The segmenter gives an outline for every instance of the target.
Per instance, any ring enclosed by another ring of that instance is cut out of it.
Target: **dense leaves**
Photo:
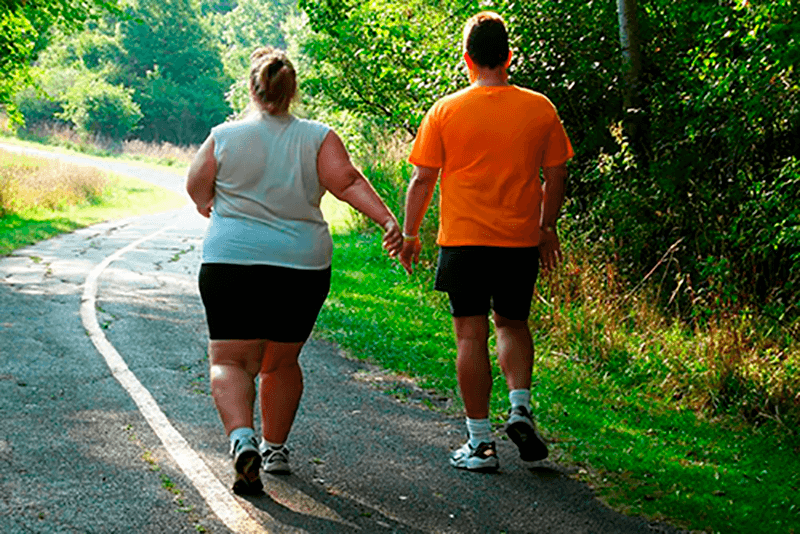
[[[50,109],[54,112],[50,118],[65,120],[84,131],[114,140],[135,135],[142,140],[186,145],[203,141],[212,126],[225,120],[231,110],[224,97],[232,79],[225,74],[217,42],[198,16],[197,7],[191,0],[142,0],[128,4],[124,14],[98,21],[79,34],[68,37],[58,34],[42,54],[34,71],[40,92],[26,91],[17,96],[17,102],[30,126],[46,119],[40,115]],[[118,117],[96,117],[103,109]]]
[[[566,214],[570,228],[596,244],[634,285],[649,276],[661,279],[664,300],[686,317],[699,319],[755,304],[778,317],[797,316],[800,267],[798,160],[800,141],[800,85],[795,65],[800,64],[800,17],[796,0],[721,0],[716,2],[639,0],[638,11],[643,57],[643,141],[634,147],[623,130],[623,77],[616,3],[580,0],[404,0],[130,0],[124,17],[114,16],[95,23],[74,39],[43,40],[41,31],[59,20],[81,21],[103,3],[97,0],[79,14],[68,0],[23,3],[11,0],[11,8],[0,17],[0,100],[32,71],[42,91],[22,93],[17,101],[31,123],[48,117],[79,123],[89,100],[77,86],[115,95],[121,110],[139,108],[142,117],[129,133],[147,140],[194,143],[202,139],[212,125],[247,105],[245,77],[249,53],[260,45],[286,46],[299,70],[302,104],[296,110],[333,123],[358,155],[368,154],[371,142],[397,131],[406,143],[414,134],[426,110],[436,99],[468,83],[461,57],[462,25],[469,15],[486,8],[502,13],[509,25],[514,56],[510,70],[512,82],[545,93],[556,105],[578,155],[571,165]],[[118,124],[90,122],[109,134],[120,135],[131,120]],[[35,70],[9,68],[34,59],[44,49]],[[382,187],[387,191],[401,190],[405,184],[393,181]],[[407,173],[382,173],[404,181]],[[135,106],[122,105],[127,93]],[[107,82],[93,86],[79,79]]]
[[[0,109],[4,108],[17,118],[13,97],[17,90],[32,83],[29,71],[30,65],[48,42],[48,31],[55,26],[65,32],[76,31],[88,20],[106,12],[117,12],[116,2],[112,0],[2,0],[0,12]]]
[[[386,126],[414,132],[425,110],[438,96],[468,83],[459,70],[461,24],[475,11],[489,7],[503,14],[510,27],[514,57],[510,71],[514,83],[546,93],[558,108],[578,154],[571,166],[568,214],[572,228],[599,244],[633,284],[657,271],[665,300],[696,319],[767,301],[778,316],[797,315],[800,278],[800,191],[797,187],[800,140],[800,92],[797,72],[800,26],[796,1],[671,2],[664,0],[644,0],[638,5],[643,51],[645,137],[637,155],[620,127],[623,118],[619,29],[615,3],[591,1],[463,2],[352,2],[347,0],[301,1],[314,32],[303,51],[315,60],[316,70],[305,86],[314,94],[323,94],[336,104]]]

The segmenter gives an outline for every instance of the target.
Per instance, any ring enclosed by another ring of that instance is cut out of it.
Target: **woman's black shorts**
[[[451,315],[455,317],[486,315],[491,308],[500,316],[513,320],[526,320],[530,313],[531,303],[539,267],[539,253],[537,247],[518,248],[475,246],[463,246],[459,247],[440,247],[435,283],[435,290],[449,293]]]
[[[331,268],[320,270],[306,270],[267,265],[244,265],[213,263],[203,263],[200,268],[199,279],[199,289],[205,308],[210,340],[242,339],[265,339],[281,342],[305,342],[309,336],[330,288]]]

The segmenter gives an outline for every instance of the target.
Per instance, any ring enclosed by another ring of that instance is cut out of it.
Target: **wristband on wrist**
[[[403,235],[403,240],[409,242],[414,241],[418,239],[418,235],[414,235],[408,234],[404,232]]]

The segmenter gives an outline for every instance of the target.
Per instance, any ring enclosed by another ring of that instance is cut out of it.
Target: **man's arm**
[[[552,167],[544,167],[543,172],[545,181],[543,189],[543,198],[540,222],[540,242],[539,246],[541,266],[545,274],[556,268],[562,259],[560,244],[556,231],[556,224],[564,199],[565,182],[567,176],[566,163]]]
[[[413,271],[413,265],[418,264],[421,245],[418,235],[422,221],[431,201],[439,174],[440,168],[414,166],[412,176],[407,190],[404,222],[403,226],[404,242],[399,258],[401,263],[410,275]]]

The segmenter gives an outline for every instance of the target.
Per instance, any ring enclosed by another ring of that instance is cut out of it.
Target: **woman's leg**
[[[263,436],[266,441],[276,444],[281,444],[286,442],[296,414],[303,391],[303,375],[297,359],[305,342],[286,343],[282,342],[266,341],[263,347],[263,356],[259,376],[259,397],[262,416]]]
[[[234,429],[242,427],[253,428],[253,412],[255,397],[255,378],[261,367],[265,340],[211,340],[209,344],[210,374],[212,395],[227,435]]]

